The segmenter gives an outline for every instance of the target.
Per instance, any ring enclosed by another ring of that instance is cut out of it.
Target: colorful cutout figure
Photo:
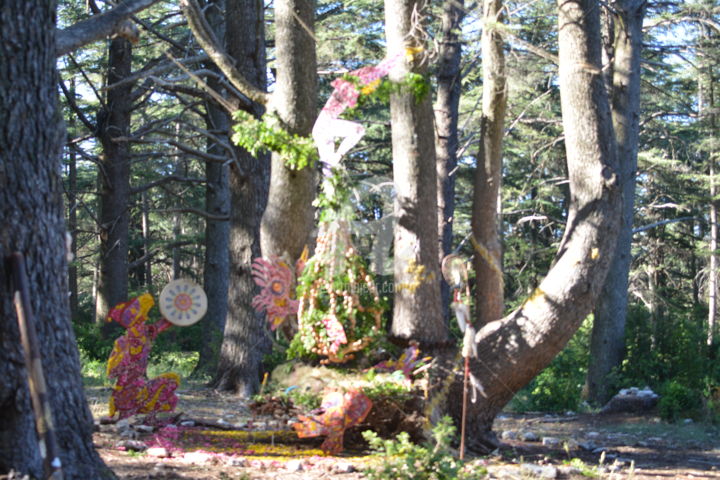
[[[414,343],[409,346],[397,360],[389,360],[381,362],[374,366],[373,368],[380,372],[387,372],[402,371],[407,380],[412,380],[412,375],[415,370],[423,365],[432,358],[429,357],[420,358],[420,348]]]
[[[379,85],[382,78],[388,75],[392,68],[406,55],[411,55],[415,50],[409,49],[404,53],[399,53],[382,61],[378,65],[365,67],[349,72],[349,76],[355,77],[357,81],[353,82],[343,77],[336,78],[331,84],[334,89],[314,124],[312,135],[318,149],[320,160],[324,165],[323,171],[326,176],[330,176],[330,168],[338,165],[342,157],[360,141],[364,135],[365,129],[361,124],[339,118],[344,111],[355,106],[360,95],[372,93]],[[335,138],[340,138],[341,141],[336,150]]]
[[[147,379],[147,367],[149,354],[153,343],[158,334],[173,325],[164,318],[153,324],[146,324],[148,312],[154,304],[152,296],[147,293],[118,305],[110,312],[107,321],[115,321],[127,329],[127,332],[116,340],[108,361],[107,370],[107,377],[117,379],[109,403],[109,416],[113,418],[117,412],[121,420],[136,414],[147,414],[152,418],[158,412],[174,411],[177,401],[176,391],[180,382],[179,376],[173,373],[165,373],[152,380]]]
[[[297,313],[299,304],[298,300],[292,299],[290,295],[293,282],[293,273],[289,265],[283,260],[277,257],[271,257],[269,261],[263,258],[256,258],[252,265],[252,275],[255,282],[261,289],[260,293],[253,298],[252,305],[255,310],[260,311],[264,310],[271,329],[276,330],[289,316]]]
[[[345,392],[333,391],[325,394],[323,398],[319,413],[311,417],[299,416],[299,422],[292,425],[300,438],[327,436],[320,448],[327,454],[334,455],[341,453],[343,449],[343,438],[345,430],[364,421],[372,407],[372,401],[364,394],[357,390],[352,390]]]

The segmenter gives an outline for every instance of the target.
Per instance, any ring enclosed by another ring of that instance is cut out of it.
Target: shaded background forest
[[[228,139],[214,123],[210,97],[197,78],[221,93],[232,90],[196,44],[175,2],[159,2],[134,19],[141,33],[135,45],[121,38],[96,43],[60,58],[61,94],[68,134],[63,162],[68,222],[75,257],[70,274],[72,316],[87,375],[108,358],[114,335],[103,328],[107,306],[148,290],[155,294],[172,278],[188,277],[208,287],[208,256],[222,236],[212,229],[228,225],[228,198],[212,205],[213,195],[228,189],[213,177],[213,168],[234,161]],[[716,119],[720,56],[718,6],[714,1],[649,3],[646,16],[643,49],[640,136],[625,359],[608,381],[612,389],[647,385],[673,399],[666,416],[700,416],[720,382],[720,364],[710,319],[714,319],[717,267]],[[537,287],[554,257],[563,234],[569,199],[557,76],[557,5],[549,2],[506,2],[506,25],[501,26],[506,43],[508,106],[505,129],[500,217],[506,309],[514,308]],[[392,225],[392,172],[388,105],[371,103],[358,109],[367,133],[363,141],[345,160],[355,182],[356,244],[382,282],[392,282],[390,242],[382,238]],[[376,63],[385,56],[383,12],[372,0],[318,1],[315,28],[319,76],[319,108],[332,90],[329,84],[340,72]],[[481,14],[479,5],[466,4],[463,11],[458,165],[455,172],[453,247],[469,257],[474,253],[467,239],[470,228],[473,178],[481,126],[478,114],[482,100]],[[592,317],[588,319],[560,356],[514,399],[514,408],[537,410],[581,409],[581,392],[587,370]],[[221,341],[224,313],[211,311],[203,322],[187,329],[174,329],[159,338],[152,355],[201,376],[212,372]],[[267,78],[270,92],[275,82],[273,5],[266,5]],[[85,0],[60,2],[61,24],[71,24],[87,15]],[[430,44],[440,43],[440,9],[428,12]],[[127,185],[124,195],[107,195],[107,185]],[[121,222],[127,222],[127,235],[113,238]],[[125,130],[119,134],[105,128],[125,121]],[[266,369],[283,355],[278,351],[266,358]],[[429,65],[433,86],[437,86],[437,63]],[[109,265],[117,251],[127,251],[117,261],[128,266]]]

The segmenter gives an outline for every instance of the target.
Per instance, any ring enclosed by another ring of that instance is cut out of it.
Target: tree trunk
[[[494,26],[502,21],[503,4],[501,0],[485,0],[483,12],[485,26],[482,36],[483,78],[483,99],[480,146],[475,177],[472,213],[472,229],[476,278],[475,300],[477,324],[481,326],[501,318],[504,308],[501,241],[499,235],[498,212],[501,178],[502,156],[502,143],[504,135],[504,122],[507,103],[507,90],[502,36]]]
[[[614,257],[604,286],[595,308],[590,350],[590,359],[585,388],[588,400],[595,404],[605,404],[613,394],[608,387],[607,377],[615,367],[619,366],[624,356],[625,338],[625,328],[628,300],[628,279],[631,263],[632,233],[639,135],[640,87],[640,57],[642,45],[642,27],[645,5],[643,0],[623,0],[614,3],[619,19],[614,26],[614,50],[611,93],[611,102],[613,125],[618,147],[619,180],[623,196],[622,220]]]
[[[394,208],[396,219],[394,242],[394,271],[395,287],[394,308],[391,336],[403,341],[413,339],[428,345],[439,344],[447,339],[447,329],[440,307],[440,282],[437,221],[425,221],[427,214],[437,219],[437,178],[431,97],[427,94],[418,100],[411,91],[401,91],[390,96],[394,185],[396,193]],[[406,47],[419,46],[418,32],[411,30],[411,18],[417,14],[421,2],[414,0],[385,0],[385,23],[389,57],[404,51]],[[424,73],[419,69],[420,60],[416,59],[413,66],[406,61],[399,62],[390,73],[390,80],[397,82],[402,81],[409,73]]]
[[[310,136],[317,114],[317,90],[316,57],[314,37],[305,29],[314,30],[315,0],[277,0],[275,6],[277,83],[273,101],[278,114],[288,131],[303,136]],[[312,203],[315,197],[317,177],[315,168],[305,168],[299,171],[287,168],[279,155],[273,154],[272,159],[270,187],[267,207],[262,219],[262,255],[267,257],[274,255],[283,257],[292,264],[299,258],[305,246],[311,243],[311,236],[314,226],[314,210]]]
[[[717,252],[718,244],[718,203],[716,197],[717,193],[715,152],[709,152],[708,158],[709,166],[710,198],[709,213],[710,243],[709,247],[710,251],[708,279],[708,318],[707,345],[712,345],[714,341],[714,335],[718,305],[717,299],[718,287],[717,277],[718,273],[718,256]],[[712,65],[705,65],[703,74],[707,77],[707,93],[706,106],[701,100],[699,108],[701,115],[709,109],[710,136],[716,138],[716,117],[714,101],[714,81],[712,69]]]
[[[461,92],[461,78],[460,65],[462,52],[459,36],[460,26],[465,14],[463,0],[446,0],[443,8],[438,72],[437,77],[437,95],[434,107],[436,136],[435,140],[437,168],[437,183],[439,246],[439,256],[441,260],[452,251],[452,242],[456,170],[457,164],[459,103]],[[441,278],[441,311],[447,323],[449,317],[450,289],[446,281]]]
[[[78,204],[77,201],[77,157],[74,150],[71,146],[68,150],[68,230],[70,237],[70,252],[72,256],[72,262],[68,268],[68,274],[70,314],[72,319],[79,319],[78,313],[79,309],[78,304],[78,277],[77,256],[77,232],[78,228],[77,213]]]
[[[97,117],[98,137],[102,145],[103,152],[100,158],[98,175],[100,188],[99,200],[100,220],[100,273],[98,281],[98,293],[96,301],[96,322],[102,325],[108,325],[105,320],[110,309],[116,304],[128,300],[128,256],[130,181],[130,152],[128,143],[114,140],[118,137],[128,136],[130,129],[132,82],[108,90],[106,100]],[[110,43],[106,85],[111,85],[131,75],[132,48],[130,42],[117,36]]]
[[[251,261],[260,255],[259,233],[262,214],[267,198],[268,163],[266,157],[253,158],[249,153],[237,149],[238,161],[231,164],[229,178],[231,195],[229,253],[230,269],[228,296],[228,311],[217,372],[211,384],[216,388],[246,396],[256,393],[259,386],[259,371],[263,355],[267,352],[267,342],[262,317],[250,306],[256,288],[251,276]],[[266,84],[264,21],[263,3],[258,0],[226,0],[226,41],[228,54],[236,61],[238,68],[255,87],[264,89]],[[261,113],[259,107],[255,113]]]
[[[227,315],[229,267],[229,242],[230,222],[226,220],[216,220],[208,218],[206,222],[205,237],[204,288],[208,297],[208,309],[205,315],[202,346],[196,372],[214,372],[217,367],[218,357]],[[230,216],[229,166],[216,162],[206,162],[206,211],[216,216]],[[207,128],[223,141],[229,144],[230,119],[228,113],[221,107],[209,101],[206,106],[206,115]],[[209,24],[213,29],[217,38],[224,38],[223,14],[225,1],[216,1],[204,11]],[[211,142],[207,150],[212,154],[230,157],[229,152],[215,142]],[[216,91],[222,91],[219,82],[213,77],[207,77],[208,85]],[[218,70],[213,64],[207,67]]]
[[[0,64],[0,203],[0,316],[0,474],[6,474],[12,469],[36,478],[44,478],[20,341],[6,257],[17,250],[25,255],[30,287],[31,301],[54,422],[65,479],[108,478],[112,477],[93,448],[92,437],[93,422],[84,394],[75,339],[69,315],[65,231],[61,177],[61,154],[64,134],[56,92],[58,79],[55,70],[55,30],[56,4],[51,1],[6,0],[0,13]]]
[[[562,110],[571,197],[566,230],[553,266],[539,286],[520,308],[501,320],[487,324],[477,334],[478,359],[471,362],[472,372],[481,388],[477,402],[471,405],[467,428],[468,447],[478,449],[495,444],[491,429],[494,418],[516,393],[542,370],[563,348],[592,308],[602,288],[615,248],[620,220],[621,194],[617,179],[616,149],[607,92],[602,79],[601,66],[599,10],[595,0],[566,1],[559,0],[559,74]],[[462,378],[457,378],[449,393],[455,399],[462,388]],[[460,417],[460,401],[447,402],[455,419]]]
[[[718,239],[718,226],[717,203],[715,199],[717,194],[715,181],[714,154],[710,154],[710,167],[709,171],[710,181],[710,209],[709,213],[710,235],[710,257],[708,277],[708,320],[707,345],[712,345],[714,340],[714,334],[717,311],[717,289],[718,261],[717,257]]]

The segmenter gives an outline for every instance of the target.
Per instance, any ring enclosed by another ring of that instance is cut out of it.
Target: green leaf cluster
[[[317,151],[312,138],[291,133],[281,126],[279,118],[275,114],[269,113],[258,119],[244,111],[236,111],[233,116],[236,123],[233,128],[234,132],[232,140],[235,144],[245,149],[253,155],[266,151],[279,153],[288,167],[293,169],[300,170],[315,163],[318,157]]]
[[[368,479],[373,480],[445,480],[483,478],[487,471],[469,471],[463,468],[463,462],[453,457],[451,443],[455,435],[455,429],[450,418],[446,416],[432,430],[432,441],[421,445],[417,445],[411,442],[408,432],[402,432],[393,440],[387,440],[380,438],[374,431],[364,431],[362,435],[381,462],[376,466],[370,467],[364,472]]]

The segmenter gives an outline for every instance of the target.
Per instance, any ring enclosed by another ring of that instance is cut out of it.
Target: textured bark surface
[[[130,150],[128,142],[116,141],[117,137],[129,137],[132,102],[131,98],[132,82],[108,90],[104,105],[97,114],[97,135],[102,145],[102,153],[98,173],[99,195],[100,269],[98,281],[98,292],[96,300],[96,322],[104,325],[109,310],[115,305],[128,299],[128,258],[130,179]],[[131,75],[132,49],[130,42],[121,38],[115,38],[110,42],[106,84],[111,85]]]
[[[440,260],[452,252],[452,243],[455,185],[455,169],[457,165],[458,133],[458,120],[461,85],[460,63],[461,59],[461,42],[459,36],[460,25],[465,14],[463,0],[448,0],[444,2],[441,23],[441,34],[437,80],[437,94],[434,108],[436,136],[435,140],[437,168],[438,227],[439,235],[439,255]],[[449,317],[450,290],[447,282],[441,280],[441,310],[446,319]]]
[[[476,325],[481,326],[501,318],[504,310],[504,300],[502,270],[502,249],[499,235],[498,212],[501,178],[502,156],[502,143],[504,135],[504,124],[507,101],[507,89],[502,35],[492,26],[502,21],[502,0],[485,0],[483,11],[485,26],[482,36],[483,78],[483,100],[478,161],[475,174],[472,216],[472,224],[473,244],[475,248],[474,263],[476,274]]]
[[[394,308],[391,336],[404,340],[414,339],[426,344],[442,343],[447,337],[447,328],[440,310],[440,282],[437,221],[424,221],[428,214],[437,219],[437,179],[432,105],[429,94],[418,101],[412,92],[402,91],[392,95],[390,100],[392,131],[393,176],[396,194],[394,206],[396,221],[394,244],[394,273],[395,287]],[[402,52],[406,47],[421,45],[416,36],[419,32],[411,30],[411,18],[418,14],[420,2],[409,0],[385,0],[385,22],[389,56]],[[416,58],[414,66],[402,60],[390,73],[390,80],[401,81],[412,71],[423,73],[419,67],[420,61]]]
[[[210,218],[206,219],[205,237],[205,253],[203,275],[204,289],[208,298],[208,309],[204,318],[203,341],[196,370],[204,372],[215,372],[227,314],[228,285],[229,275],[229,240],[230,224],[229,220],[216,220]],[[230,215],[229,166],[218,162],[206,162],[205,168],[206,174],[205,209],[211,214],[221,217]],[[219,105],[209,100],[206,105],[206,118],[207,128],[221,141],[229,145],[230,118],[228,113]],[[224,20],[225,0],[217,0],[205,9],[206,17],[217,38],[224,38]],[[211,154],[230,157],[230,153],[221,145],[214,141],[209,141],[208,149]],[[213,77],[207,77],[208,85],[216,91],[222,91],[218,81]],[[207,68],[218,70],[215,65],[208,65]]]
[[[231,212],[230,217],[228,310],[217,372],[212,383],[216,388],[246,396],[256,393],[259,386],[259,372],[262,359],[268,345],[262,318],[252,309],[251,302],[256,289],[251,276],[252,259],[260,255],[259,231],[262,214],[267,199],[268,161],[264,156],[254,157],[238,148],[237,153],[238,160],[230,165]],[[256,88],[264,90],[266,85],[266,70],[263,3],[257,0],[226,0],[226,36],[227,52],[235,61],[238,69]]]
[[[91,436],[93,425],[83,391],[76,343],[69,316],[64,214],[60,172],[63,131],[56,90],[54,23],[57,5],[51,1],[7,0],[0,10],[0,76],[0,220],[3,226],[0,230],[0,475],[12,469],[44,479],[30,401],[11,289],[5,258],[15,250],[25,255],[36,326],[65,476],[69,479],[91,479],[111,477],[93,448]]]
[[[620,220],[621,194],[617,179],[616,149],[608,98],[601,73],[600,30],[597,3],[593,0],[561,1],[559,7],[560,85],[571,199],[566,230],[553,266],[539,286],[520,308],[501,320],[490,323],[481,328],[476,337],[479,358],[471,363],[472,371],[482,388],[468,418],[467,433],[470,448],[484,449],[494,440],[491,431],[493,419],[518,391],[540,372],[563,348],[592,308],[602,288],[616,244]],[[455,418],[459,418],[460,402],[452,401],[447,403]],[[458,398],[462,383],[455,381],[448,398]]]
[[[315,0],[277,0],[275,4],[277,84],[273,99],[274,108],[290,132],[309,137],[317,115],[317,83],[315,41],[306,28],[312,32],[314,27]],[[262,220],[262,254],[267,257],[273,255],[280,256],[291,262],[299,258],[305,246],[311,243],[311,235],[314,228],[314,208],[312,204],[315,197],[317,177],[316,169],[311,167],[298,171],[287,168],[280,157],[274,153],[272,160],[270,189],[267,207]]]
[[[640,61],[642,45],[642,27],[645,5],[642,0],[622,0],[614,3],[618,17],[615,26],[611,102],[613,125],[618,147],[619,180],[623,196],[622,218],[614,257],[601,295],[595,307],[590,349],[590,359],[585,389],[588,400],[598,405],[606,403],[614,393],[608,390],[607,377],[611,370],[620,365],[624,355],[624,343],[628,300],[628,276],[631,264],[632,233],[639,135],[640,85]]]

